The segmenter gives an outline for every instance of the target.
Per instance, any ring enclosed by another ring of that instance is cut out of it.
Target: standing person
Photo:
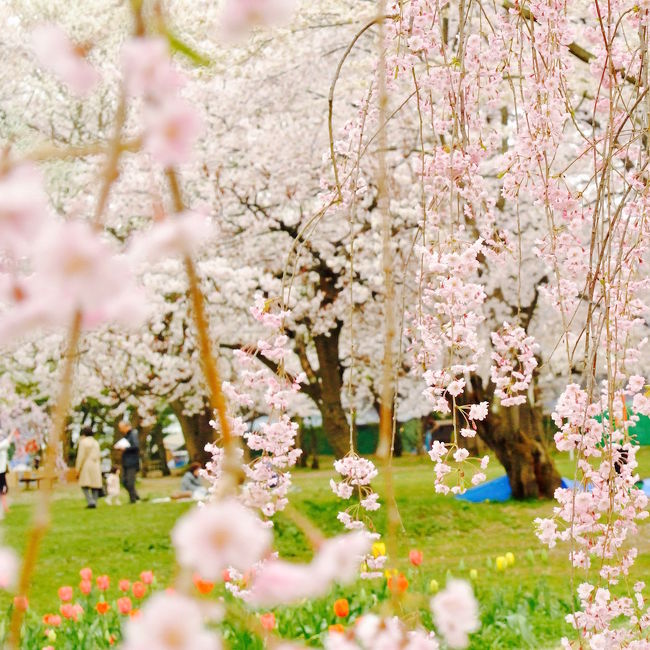
[[[100,445],[94,438],[94,432],[90,427],[86,427],[81,430],[81,437],[79,441],[76,462],[76,471],[79,483],[86,498],[88,510],[96,508],[102,485]]]
[[[106,484],[107,482],[107,494],[106,503],[109,505],[121,505],[120,498],[120,469],[113,465],[110,472],[107,477]]]
[[[124,487],[127,489],[131,503],[136,503],[140,498],[137,493],[135,485],[137,472],[140,468],[139,439],[138,431],[131,426],[130,422],[126,421],[121,421],[118,426],[119,430],[128,444],[124,449],[122,456],[122,479]]]
[[[9,510],[7,500],[8,484],[7,486],[6,476],[8,465],[8,450],[12,440],[12,435],[8,435],[0,441],[0,498],[2,505],[2,512],[0,515],[2,519]],[[13,437],[18,437],[19,434],[17,430],[13,432]]]

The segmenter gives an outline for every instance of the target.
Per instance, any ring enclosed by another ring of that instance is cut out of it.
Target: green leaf
[[[198,52],[185,42],[171,32],[167,30],[165,34],[172,52],[176,52],[182,54],[197,66],[204,66],[206,67],[211,65],[211,60],[204,55]]]

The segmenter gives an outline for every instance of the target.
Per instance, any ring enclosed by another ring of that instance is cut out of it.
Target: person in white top
[[[13,437],[18,437],[19,433],[16,429],[12,434],[6,436],[4,439],[0,440],[0,500],[2,504],[3,513],[6,514],[9,510],[6,496],[8,491],[6,476],[8,464],[8,450]]]
[[[106,491],[107,497],[105,502],[109,505],[121,505],[120,496],[120,469],[113,465],[110,472],[106,478]]]

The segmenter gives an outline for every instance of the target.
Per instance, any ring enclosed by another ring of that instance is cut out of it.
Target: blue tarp
[[[503,476],[481,484],[468,490],[463,494],[456,495],[456,498],[476,503],[485,501],[498,502],[503,502],[507,501],[511,498],[512,494],[507,474]],[[567,478],[562,478],[561,487],[568,488],[573,486],[574,481]],[[644,491],[650,495],[650,480],[644,481]]]

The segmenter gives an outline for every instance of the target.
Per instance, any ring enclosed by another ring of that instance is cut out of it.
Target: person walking
[[[18,438],[19,433],[16,429],[11,435],[7,435],[4,439],[0,440],[0,498],[2,505],[2,511],[0,511],[0,519],[2,519],[9,510],[7,499],[8,487],[6,477],[8,466],[8,451],[13,437]]]
[[[87,502],[87,509],[95,509],[102,488],[102,484],[100,447],[98,442],[94,438],[94,431],[89,427],[84,427],[81,432],[81,436],[79,441],[75,467],[79,483]]]
[[[137,493],[135,485],[137,472],[140,468],[139,432],[131,426],[130,422],[126,421],[121,421],[118,426],[119,431],[123,434],[123,438],[126,442],[122,455],[122,479],[124,487],[127,489],[131,503],[136,503],[140,498]]]

